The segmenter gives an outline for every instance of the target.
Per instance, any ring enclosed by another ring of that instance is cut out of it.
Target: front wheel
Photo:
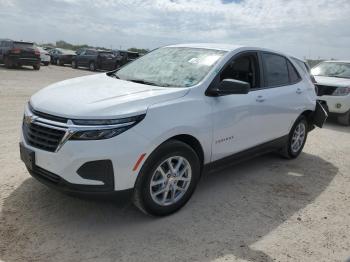
[[[184,143],[176,140],[170,140],[159,147],[149,156],[142,168],[138,176],[135,186],[133,200],[134,204],[142,211],[151,215],[162,216],[168,215],[175,212],[185,205],[193,193],[198,182],[200,174],[200,162],[197,154],[191,147]]]
[[[286,144],[282,150],[281,151],[281,155],[286,158],[289,159],[293,159],[298,157],[302,151],[306,141],[308,133],[308,123],[305,117],[304,116],[300,116],[294,124],[289,134],[288,140]]]
[[[95,65],[95,63],[94,62],[90,62],[89,67],[90,71],[95,71],[96,70]]]
[[[75,60],[73,60],[71,64],[72,68],[76,69],[77,68],[77,64]]]
[[[36,70],[40,70],[40,64],[35,64],[34,66],[33,64],[33,69]]]

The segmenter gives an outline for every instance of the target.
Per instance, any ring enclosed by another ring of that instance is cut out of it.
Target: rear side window
[[[264,67],[264,72],[266,85],[269,87],[287,85],[289,84],[289,73],[287,61],[284,57],[279,55],[267,53],[263,53],[262,55]]]
[[[288,61],[287,60],[289,74],[290,80],[290,82],[291,84],[296,83],[300,80],[300,77],[294,66]]]

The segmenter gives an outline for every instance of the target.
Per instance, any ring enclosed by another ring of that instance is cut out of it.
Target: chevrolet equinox
[[[251,156],[272,151],[278,152],[288,159],[296,158],[302,151],[309,131],[316,126],[322,127],[327,115],[323,108],[316,100],[315,88],[307,71],[302,69],[291,57],[271,50],[230,45],[210,44],[185,44],[159,48],[115,71],[70,79],[48,86],[32,96],[25,108],[20,145],[21,158],[31,175],[46,185],[71,193],[105,193],[118,191],[131,192],[133,201],[138,208],[147,213],[160,216],[171,214],[185,205],[194,191],[203,170]]]

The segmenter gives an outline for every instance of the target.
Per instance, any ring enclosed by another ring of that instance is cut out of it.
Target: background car
[[[39,50],[37,50],[32,42],[14,41],[9,39],[5,39],[0,41],[0,62],[5,64],[5,66],[9,68],[14,67],[19,67],[23,65],[33,66],[34,70],[40,70],[40,54]]]
[[[114,55],[118,58],[117,59],[119,67],[124,65],[140,57],[139,53],[135,52],[120,50],[113,50]]]
[[[40,53],[40,57],[41,63],[45,65],[46,66],[48,66],[51,60],[51,56],[50,56],[49,52],[42,47],[37,46],[36,48],[38,49]]]
[[[315,79],[316,83],[318,99],[324,103],[331,116],[336,117],[339,123],[348,126],[350,125],[350,61],[325,61],[312,68],[311,72]]]
[[[72,63],[72,59],[76,54],[76,52],[72,50],[64,49],[60,48],[57,48],[50,50],[51,62],[53,64],[62,66],[66,64],[70,64]]]
[[[109,70],[113,70],[117,68],[118,68],[119,64],[117,60],[117,58],[112,51],[99,50],[93,49],[82,49],[84,50],[80,50],[74,58],[72,62],[72,67],[75,68],[82,67],[86,67],[90,69],[91,71],[95,71],[96,69]]]

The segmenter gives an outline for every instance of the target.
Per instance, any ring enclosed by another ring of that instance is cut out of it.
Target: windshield
[[[311,73],[316,76],[324,76],[333,77],[346,78],[350,78],[350,63],[336,62],[323,62],[311,70]]]
[[[174,47],[164,47],[166,48],[161,48],[147,54],[120,69],[115,75],[121,79],[143,83],[161,86],[180,87],[189,87],[197,84],[207,75],[210,70],[222,56],[227,52],[224,51],[194,48]]]

